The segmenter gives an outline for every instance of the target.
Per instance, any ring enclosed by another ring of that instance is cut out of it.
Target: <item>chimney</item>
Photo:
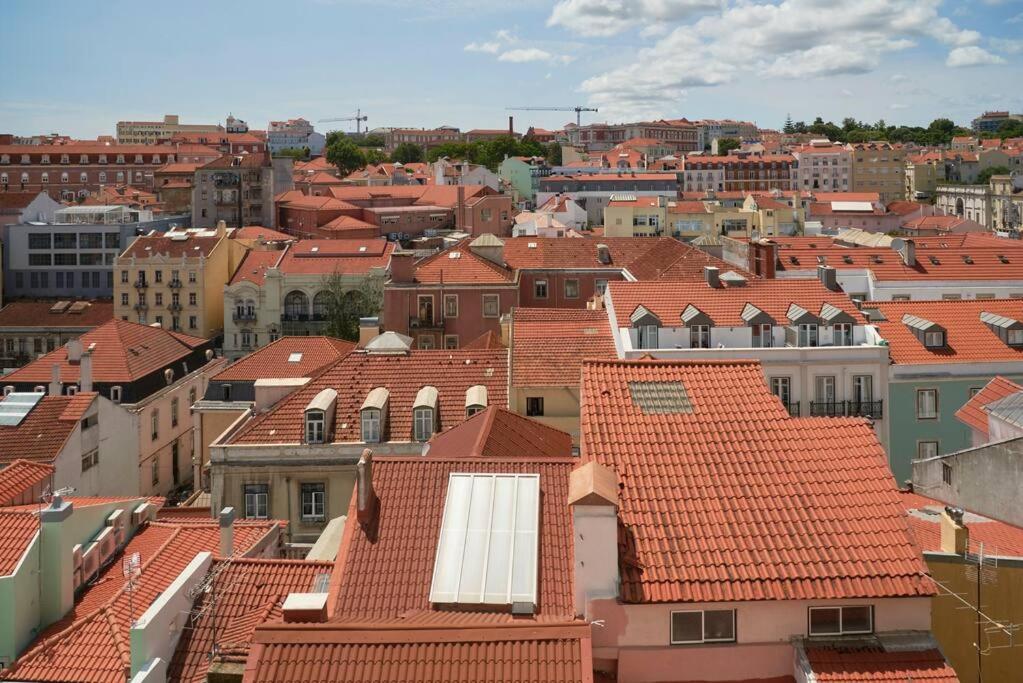
[[[458,184],[457,189],[457,197],[455,209],[455,230],[464,230],[465,219],[464,215],[465,197],[465,193],[464,186]]]
[[[93,388],[92,363],[92,353],[95,345],[90,343],[90,347],[82,353],[80,360],[80,367],[79,372],[80,376],[79,383],[79,391],[84,392],[91,392]]]
[[[904,265],[909,266],[913,266],[916,264],[915,247],[915,241],[906,237],[903,241],[900,251]]]
[[[941,527],[940,531],[941,551],[947,553],[952,553],[963,556],[968,550],[969,532],[963,521],[964,511],[960,508],[946,505],[941,515]]]
[[[411,283],[414,278],[414,273],[415,255],[411,252],[395,252],[391,254],[390,265],[391,283]]]
[[[52,363],[51,375],[51,379],[48,390],[49,395],[54,396],[60,396],[62,392],[62,387],[60,379],[61,368],[60,363]]]
[[[589,604],[591,600],[617,598],[619,593],[617,498],[619,489],[617,477],[612,469],[592,461],[576,468],[570,475],[568,504],[572,510],[574,551],[575,599],[576,613],[589,616]]]
[[[514,136],[513,116],[510,115],[508,118],[508,132],[509,136]]]
[[[719,269],[713,266],[704,266],[704,272],[706,283],[712,288],[721,288]]]
[[[327,606],[328,592],[320,593],[289,593],[282,606],[283,618],[284,623],[321,623],[326,621],[327,615]]]
[[[66,521],[72,516],[73,506],[71,501],[67,501],[58,493],[53,496],[49,506],[39,512],[40,531],[40,558],[39,565],[41,569],[40,584],[40,621],[44,627],[64,617],[74,605],[74,547],[77,541],[74,536],[73,524]]]
[[[356,478],[357,510],[357,518],[360,524],[367,526],[371,525],[375,520],[378,501],[374,490],[372,478],[372,451],[368,448],[363,451],[357,466]]]
[[[72,339],[67,342],[65,346],[68,361],[72,363],[76,363],[80,361],[83,347],[81,339]]]
[[[219,550],[222,557],[231,557],[234,553],[234,538],[233,525],[235,518],[235,511],[233,507],[226,507],[221,510],[219,517],[220,543]]]
[[[840,288],[837,282],[837,271],[833,266],[819,265],[817,269],[818,273],[818,278],[823,285],[830,291],[839,291]]]
[[[364,317],[359,319],[359,333],[358,348],[364,348],[371,341],[375,338],[380,335],[382,331],[379,319],[378,317]]]
[[[611,264],[611,257],[610,253],[609,248],[606,244],[600,243],[596,245],[597,253],[598,260],[603,264]]]

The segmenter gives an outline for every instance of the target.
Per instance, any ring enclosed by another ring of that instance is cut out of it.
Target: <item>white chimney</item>
[[[61,380],[60,382],[61,367],[60,363],[52,363],[51,375],[51,379],[48,390],[49,395],[54,396],[58,396],[62,394]]]
[[[233,524],[235,517],[235,512],[233,507],[224,507],[220,513],[219,518],[220,542],[219,550],[222,557],[231,557],[234,552],[234,543]]]
[[[618,485],[617,476],[610,468],[591,461],[575,469],[570,475],[568,503],[572,510],[573,522],[575,593],[576,614],[590,615],[589,605],[591,601],[601,599],[613,600],[619,597],[618,526],[617,513]]]
[[[357,517],[360,524],[367,526],[373,523],[376,512],[377,501],[372,478],[372,451],[368,448],[363,451],[357,466],[356,480],[357,492]]]
[[[92,370],[92,353],[94,345],[90,345],[89,349],[83,352],[81,356],[79,374],[80,374],[79,385],[79,391],[86,392],[91,392],[93,383]]]
[[[83,347],[80,339],[71,339],[65,345],[68,361],[74,363],[79,362],[82,354]]]

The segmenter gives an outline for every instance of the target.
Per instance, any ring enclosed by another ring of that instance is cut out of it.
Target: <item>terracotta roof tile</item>
[[[562,386],[576,388],[580,385],[582,361],[587,358],[605,359],[617,357],[606,310],[516,308],[512,314],[512,384],[517,387]]]
[[[915,263],[911,266],[905,265],[900,254],[891,248],[873,247],[851,247],[818,242],[816,247],[809,246],[812,242],[770,239],[780,244],[777,263],[778,271],[803,271],[815,269],[819,258],[824,258],[827,265],[840,269],[869,269],[879,281],[949,280],[987,281],[994,280],[1023,280],[1023,245],[1007,240],[996,243],[986,236],[979,236],[968,242],[959,234],[946,237],[912,238],[917,246]],[[955,246],[967,243],[971,246]]]
[[[404,354],[379,354],[358,350],[350,353],[305,386],[278,403],[269,411],[251,419],[231,438],[230,443],[301,443],[303,439],[303,413],[310,400],[325,387],[338,389],[334,436],[334,442],[361,442],[359,412],[366,397],[373,388],[384,387],[390,391],[385,440],[401,442],[412,440],[412,407],[417,393],[424,385],[438,388],[439,432],[464,420],[466,391],[472,386],[483,385],[488,389],[488,405],[507,407],[507,350],[414,350]]]
[[[501,342],[500,336],[494,332],[489,330],[478,337],[461,346],[462,349],[478,349],[499,350],[507,348]]]
[[[871,307],[878,309],[887,320],[875,322],[881,337],[888,341],[890,358],[894,364],[932,364],[1009,361],[1023,361],[1023,348],[1013,348],[1003,341],[979,318],[983,311],[1023,321],[1023,299],[965,300],[872,302]],[[908,313],[939,325],[946,330],[945,346],[937,348],[927,348],[901,319]]]
[[[252,381],[268,378],[285,378],[312,377],[329,365],[333,364],[356,347],[354,343],[325,336],[284,336],[238,360],[219,373],[210,378],[214,381]]]
[[[508,284],[514,280],[514,274],[509,268],[503,267],[475,253],[470,249],[467,241],[463,241],[450,249],[437,253],[415,263],[414,276],[416,281],[421,283],[470,284]]]
[[[97,397],[95,392],[84,392],[71,396],[44,396],[18,425],[0,425],[0,463],[23,459],[46,463],[51,463],[61,451],[68,439],[78,426],[81,418]]]
[[[131,382],[176,362],[203,346],[210,344],[209,340],[123,320],[113,319],[85,333],[79,338],[84,349],[96,344],[93,354],[93,382],[114,384]],[[61,347],[4,377],[5,383],[33,382],[45,385],[51,380],[53,363],[61,364],[61,382],[76,383],[79,379],[79,364],[68,362],[66,347]]]
[[[26,192],[4,191],[0,193],[0,211],[7,210],[20,210],[25,208],[41,194],[41,192]]]
[[[936,649],[921,651],[893,651],[887,652],[877,648],[867,649],[808,647],[806,653],[816,681],[820,683],[905,683],[910,680],[916,683],[958,683],[959,679],[955,672],[946,662],[940,651]]]
[[[265,282],[265,275],[267,269],[275,266],[284,255],[284,251],[261,251],[255,250],[247,253],[230,281],[231,286],[244,281],[253,283],[260,286]]]
[[[68,305],[59,310],[56,301],[17,300],[7,304],[0,311],[0,328],[9,327],[81,328],[91,328],[113,319],[113,305],[111,299],[80,301],[64,300]],[[81,304],[75,307],[70,304]]]
[[[261,238],[268,241],[276,241],[281,240],[285,241],[294,240],[294,236],[269,228],[262,226],[253,225],[235,229],[231,234],[232,239],[245,240],[255,240]]]
[[[967,512],[964,520],[969,533],[970,552],[979,552],[982,543],[985,556],[1023,557],[1023,528],[977,514]],[[921,552],[941,552],[941,539],[940,524],[941,514],[947,504],[913,492],[900,491],[900,498],[907,517],[912,537]]]
[[[175,234],[184,234],[187,239],[174,239],[166,233],[154,233],[136,238],[126,250],[121,254],[120,258],[132,258],[146,259],[159,255],[172,258],[197,258],[201,255],[207,259],[223,238],[214,236],[198,236],[192,231],[179,231]]]
[[[988,416],[985,407],[994,401],[1022,391],[1023,387],[1001,376],[996,376],[987,383],[978,393],[973,396],[955,413],[955,417],[968,426],[982,434],[987,438],[989,433]]]
[[[47,463],[18,458],[12,461],[0,470],[0,507],[4,506],[21,496],[25,492],[50,479],[55,472],[55,468]]]
[[[0,509],[0,577],[11,574],[16,567],[27,550],[39,527],[35,514],[30,511],[16,511],[5,509]]]
[[[934,588],[922,575],[927,571],[911,539],[884,451],[867,420],[848,418],[792,418],[766,385],[758,361],[589,361],[584,364],[581,409],[582,456],[614,468],[621,482],[620,519],[621,600],[634,603],[861,598],[934,595]]]
[[[491,406],[445,432],[435,435],[429,442],[429,451],[446,458],[511,458],[522,457],[531,458],[570,457],[572,453],[572,440],[569,434],[512,412],[504,408]]]

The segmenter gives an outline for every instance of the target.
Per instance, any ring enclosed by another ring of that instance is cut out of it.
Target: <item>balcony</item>
[[[255,311],[235,310],[232,315],[232,319],[237,322],[242,321],[257,321],[257,315]]]
[[[147,303],[143,302],[139,302],[133,306],[134,310],[140,312],[148,310],[149,307]]]
[[[845,416],[845,408],[846,402],[842,401],[828,401],[824,402],[810,401],[810,416],[817,417],[840,417]]]
[[[183,309],[180,303],[170,302],[166,307],[168,311],[175,312],[179,312]]]
[[[184,285],[180,279],[173,279],[169,281],[168,286],[173,289],[179,289]]]
[[[852,417],[861,417],[879,419],[883,417],[883,400],[875,400],[859,401],[846,401],[846,415]]]
[[[791,417],[800,417],[800,403],[801,402],[797,401],[786,403],[783,400],[783,404]]]
[[[433,320],[427,317],[411,316],[409,322],[409,329],[432,330],[444,330],[444,325],[443,320]]]
[[[134,282],[133,286],[137,289],[144,289],[149,286],[146,280],[139,279]]]

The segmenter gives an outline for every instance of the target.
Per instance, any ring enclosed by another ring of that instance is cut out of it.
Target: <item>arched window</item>
[[[26,172],[21,174],[21,183],[26,185],[29,181],[29,174]]]
[[[99,175],[99,182],[104,183],[107,181],[106,172],[99,172],[98,177]]]
[[[49,182],[49,177],[48,173],[44,172],[41,175],[41,182],[45,184]]]
[[[247,299],[245,302],[245,312],[247,316],[251,318],[255,316],[255,301],[251,299]]]
[[[325,291],[320,291],[313,297],[313,320],[325,320],[327,316],[329,308],[329,302],[330,294]]]
[[[88,174],[85,172],[81,172],[80,175],[80,182],[83,183],[87,183],[88,181]]]
[[[235,314],[236,319],[244,319],[245,315],[245,306],[243,300],[237,300],[235,303]]]
[[[307,295],[303,292],[295,290],[286,295],[284,303],[284,318],[290,320],[299,320],[304,319],[308,316],[309,310],[309,301]]]
[[[8,184],[8,176],[6,173],[2,173],[1,175],[0,173],[0,184],[4,185]]]
[[[61,175],[61,183],[65,184],[69,182],[69,178],[68,173],[64,172]]]
[[[955,215],[962,217],[964,213],[964,202],[962,198],[957,198],[955,204]]]

